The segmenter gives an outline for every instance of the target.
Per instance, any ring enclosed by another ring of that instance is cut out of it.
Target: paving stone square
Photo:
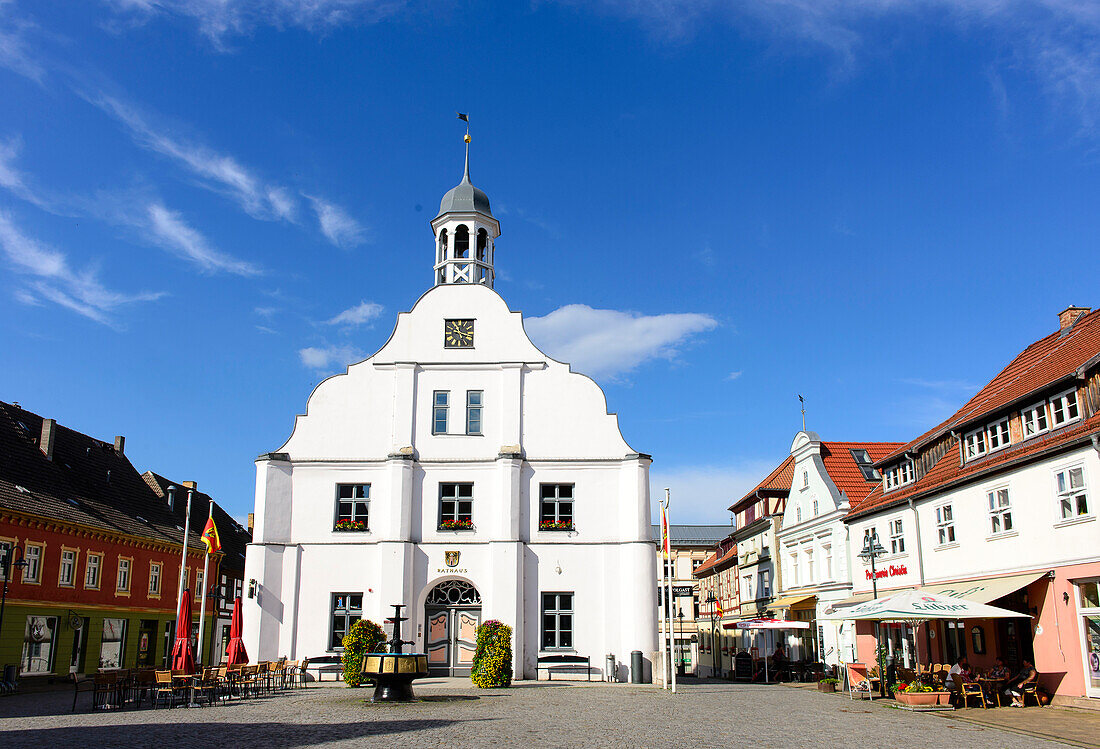
[[[684,684],[676,696],[649,686],[535,682],[520,683],[508,690],[475,690],[463,679],[427,679],[418,686],[419,703],[377,706],[368,702],[370,691],[329,684],[210,707],[90,712],[84,694],[78,712],[70,715],[71,692],[26,694],[0,699],[0,747],[115,747],[226,746],[277,749],[320,746],[494,747],[817,747],[821,746],[1042,748],[1068,745],[941,715],[917,714],[810,690],[783,686],[696,682]]]

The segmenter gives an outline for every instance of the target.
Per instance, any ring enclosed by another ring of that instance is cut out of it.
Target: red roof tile
[[[850,519],[904,503],[911,498],[921,497],[968,481],[1047,451],[1067,447],[1076,442],[1084,442],[1094,434],[1100,433],[1100,413],[1090,418],[1017,444],[975,460],[962,464],[957,439],[951,439],[947,451],[930,469],[926,474],[910,485],[885,493],[880,482],[862,501],[852,503],[852,508],[846,518]]]
[[[729,550],[719,557],[718,552],[716,552],[707,558],[693,573],[693,577],[700,578],[708,575],[704,574],[712,569],[716,572],[724,569],[731,564],[736,562],[737,547],[734,543]]]
[[[879,480],[867,480],[849,451],[862,449],[867,451],[872,461],[876,461],[900,447],[903,443],[891,442],[822,442],[821,455],[826,472],[839,490],[845,493],[853,504],[866,496],[870,490],[880,483]]]
[[[754,488],[731,506],[730,510],[734,512],[739,505],[755,496],[756,492],[773,492],[786,493],[790,491],[793,475],[794,458],[789,455],[785,460]]]
[[[1100,309],[1079,317],[1068,329],[1057,331],[1030,345],[973,397],[947,420],[882,459],[886,461],[922,447],[947,432],[984,418],[1015,403],[1019,400],[1068,378],[1076,372],[1100,359]]]

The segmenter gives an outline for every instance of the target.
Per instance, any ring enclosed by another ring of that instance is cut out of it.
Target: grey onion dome
[[[471,184],[469,174],[469,152],[467,147],[464,175],[461,182],[445,194],[441,201],[438,217],[448,213],[457,212],[461,213],[478,212],[492,217],[489,200],[487,194]]]

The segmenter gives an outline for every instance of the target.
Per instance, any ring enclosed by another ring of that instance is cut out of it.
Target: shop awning
[[[801,603],[812,599],[816,599],[816,595],[812,593],[808,594],[804,593],[794,595],[784,596],[772,602],[769,607],[775,609],[788,608],[792,608]]]
[[[975,579],[946,583],[936,583],[923,586],[920,591],[940,595],[945,595],[985,604],[989,603],[1018,590],[1047,575],[1045,571],[973,580]]]
[[[871,601],[827,615],[824,619],[841,620],[897,621],[924,621],[938,619],[982,619],[1026,617],[1027,615],[977,602],[949,596],[937,595],[922,589],[900,593]]]

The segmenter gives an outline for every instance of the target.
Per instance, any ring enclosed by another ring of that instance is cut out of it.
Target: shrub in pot
[[[476,635],[476,648],[471,671],[471,679],[474,685],[481,688],[506,687],[510,686],[513,674],[512,669],[512,628],[496,620],[487,620],[478,627]]]
[[[343,638],[342,643],[344,650],[342,655],[343,679],[349,686],[356,687],[360,686],[363,681],[361,670],[364,655],[371,652],[378,652],[385,639],[385,632],[379,624],[367,619],[360,619],[353,624],[348,634]]]
[[[839,682],[837,678],[828,677],[821,679],[817,682],[819,691],[824,692],[835,692]]]

